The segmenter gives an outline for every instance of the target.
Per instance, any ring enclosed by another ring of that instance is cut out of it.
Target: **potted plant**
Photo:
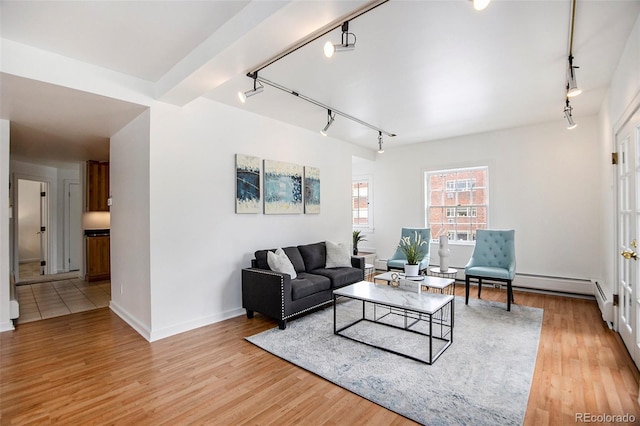
[[[423,247],[429,243],[427,240],[423,240],[421,235],[416,230],[413,240],[410,236],[402,237],[399,244],[399,247],[402,251],[407,259],[407,263],[405,266],[405,275],[408,277],[418,276],[419,272],[419,263],[424,255],[424,249]]]
[[[358,254],[358,246],[359,242],[364,241],[366,241],[360,230],[354,230],[353,233],[353,254],[356,255]]]

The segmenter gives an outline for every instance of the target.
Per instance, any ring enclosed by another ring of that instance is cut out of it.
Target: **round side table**
[[[441,271],[439,267],[433,267],[429,268],[429,275],[444,278],[456,279],[457,274],[458,270],[453,268],[449,268],[445,271]]]

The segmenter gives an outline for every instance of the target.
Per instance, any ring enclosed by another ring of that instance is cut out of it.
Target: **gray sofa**
[[[242,302],[248,318],[252,318],[255,311],[278,320],[279,329],[285,329],[287,320],[297,317],[332,301],[332,290],[364,280],[365,261],[363,257],[351,256],[351,267],[326,268],[326,242],[317,243],[283,248],[296,271],[297,277],[293,280],[289,274],[272,271],[267,261],[267,252],[275,249],[256,251],[250,267],[242,270]]]

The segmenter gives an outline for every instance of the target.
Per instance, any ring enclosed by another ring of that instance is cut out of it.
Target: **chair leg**
[[[478,298],[481,298],[482,279],[483,278],[478,278]]]
[[[512,285],[511,281],[508,281],[507,284],[507,311],[510,311],[511,309],[511,303],[513,299],[513,294]]]
[[[465,278],[465,304],[468,305],[469,298],[470,284],[470,279],[467,275]]]

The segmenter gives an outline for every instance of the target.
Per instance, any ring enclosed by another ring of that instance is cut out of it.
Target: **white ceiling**
[[[494,0],[484,12],[475,12],[468,0],[392,0],[351,21],[349,30],[357,36],[356,49],[327,59],[322,54],[322,44],[328,40],[340,42],[339,28],[262,70],[259,75],[399,136],[385,139],[385,148],[555,120],[562,126],[571,0]],[[316,131],[326,123],[326,110],[270,87],[241,105],[235,94],[252,86],[246,73],[287,47],[366,3],[362,1],[256,1],[141,1],[137,2],[1,1],[0,33],[2,38],[52,52],[152,82],[160,100],[182,105],[200,96]],[[46,152],[46,156],[98,155],[87,148],[110,136],[145,107],[3,74],[1,116],[12,121],[12,155]],[[573,49],[579,85],[585,92],[572,101],[575,120],[598,112],[625,43],[640,11],[640,0],[578,0]],[[376,150],[377,132],[338,116],[329,135]]]

